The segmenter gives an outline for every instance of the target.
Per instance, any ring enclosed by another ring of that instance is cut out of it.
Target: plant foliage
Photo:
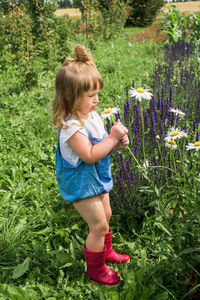
[[[170,43],[175,43],[179,41],[177,40],[184,39],[188,38],[187,39],[191,38],[195,40],[199,40],[200,38],[200,12],[196,13],[183,13],[181,14],[179,9],[174,5],[172,5],[172,6],[168,8],[168,12],[164,12],[164,21],[159,24],[159,30],[161,30],[166,33]]]
[[[155,19],[156,16],[160,9],[164,4],[164,0],[133,0],[129,1],[129,4],[132,9],[131,9],[129,18],[127,23],[130,25],[130,24],[134,26],[146,26],[152,24],[152,23]]]

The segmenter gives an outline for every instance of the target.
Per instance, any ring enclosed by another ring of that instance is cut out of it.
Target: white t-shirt
[[[74,119],[73,120],[73,115],[71,118],[67,119],[66,123],[69,127],[61,129],[60,134],[59,143],[60,147],[60,151],[63,158],[68,161],[71,165],[76,166],[78,162],[79,158],[79,157],[72,149],[67,141],[76,131],[78,131],[87,136],[88,136],[87,132],[85,128],[86,127],[90,132],[92,136],[93,137],[102,139],[104,136],[106,132],[104,126],[103,121],[98,114],[94,111],[92,111],[91,114],[91,118],[85,119],[83,119],[84,123],[83,127],[78,120]]]

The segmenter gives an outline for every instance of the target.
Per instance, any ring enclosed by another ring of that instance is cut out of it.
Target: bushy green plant
[[[200,12],[196,13],[191,12],[189,13],[180,13],[180,10],[174,5],[170,6],[172,7],[168,7],[168,11],[164,13],[164,21],[159,24],[159,31],[162,31],[166,33],[168,37],[166,40],[173,44],[174,43],[175,43],[179,40],[192,38],[194,40],[198,41],[200,38]]]
[[[60,17],[55,17],[50,9],[44,12],[44,6],[40,11],[38,7],[38,16],[35,12],[30,13],[31,7],[25,6],[23,4],[17,5],[14,2],[10,7],[9,5],[5,15],[1,9],[0,16],[0,67],[2,71],[6,69],[11,65],[17,65],[21,73],[19,81],[24,86],[28,88],[34,85],[37,85],[38,79],[38,75],[42,68],[45,70],[50,69],[55,66],[55,60],[62,61],[69,51],[68,45],[69,39],[80,31],[78,22],[72,22],[67,16],[59,18]],[[34,3],[36,8],[37,1]]]
[[[6,14],[9,12],[9,8],[15,6],[22,6],[26,7],[27,12],[33,19],[39,16],[47,16],[45,17],[52,15],[55,10],[57,7],[57,0],[46,1],[42,0],[35,0],[31,1],[27,0],[2,0],[0,3],[0,9],[3,10],[4,14]]]
[[[136,26],[146,26],[152,24],[157,14],[160,9],[164,4],[164,0],[130,0],[129,4],[131,7],[130,16],[127,23],[128,25],[130,24]]]
[[[159,24],[159,30],[161,30],[167,34],[169,39],[170,43],[176,43],[178,40],[185,39],[189,34],[191,23],[191,18],[189,14],[184,13],[180,14],[180,10],[174,5],[170,6],[172,7],[168,7],[168,12],[164,12],[164,21]]]
[[[31,53],[33,49],[33,39],[31,30],[32,24],[31,18],[25,11],[24,7],[19,7],[14,4],[9,9],[8,13],[4,16],[1,12],[0,23],[0,45],[2,45],[0,52],[0,56],[2,57],[1,62],[1,68],[4,69],[8,63],[13,63],[18,62],[16,63],[22,64],[30,60]]]
[[[107,39],[111,38],[114,35],[119,33],[124,28],[129,12],[129,6],[123,1],[116,0],[112,0],[107,2],[106,7],[100,5],[100,9],[103,15],[104,33],[104,38]]]
[[[72,38],[77,35],[80,31],[80,26],[81,22],[80,20],[76,20],[76,21],[71,19],[66,15],[64,16],[56,17],[54,21],[54,33],[55,37],[54,42],[54,46],[56,49],[56,55],[57,59],[59,62],[63,62],[65,57],[66,57],[71,49],[69,49],[69,44]]]
[[[190,29],[191,37],[196,40],[200,40],[200,11],[197,13],[191,13],[190,16],[191,23],[190,21],[190,27],[189,25]]]
[[[82,8],[83,15],[84,27],[84,31],[86,35],[90,40],[90,47],[93,47],[95,44],[95,39],[100,38],[106,40],[120,33],[124,26],[128,16],[128,5],[124,1],[114,0],[108,2],[106,7],[101,4],[98,0],[93,1],[89,0],[83,0],[83,10]]]

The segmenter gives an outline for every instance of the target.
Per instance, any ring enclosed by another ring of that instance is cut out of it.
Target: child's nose
[[[97,103],[98,101],[98,95],[95,95],[93,99],[94,103]]]

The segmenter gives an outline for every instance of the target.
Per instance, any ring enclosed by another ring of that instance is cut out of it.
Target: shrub
[[[124,1],[114,0],[108,2],[106,6],[102,5],[101,1],[95,0],[94,1],[88,0],[83,0],[83,7],[78,7],[82,10],[84,25],[84,31],[89,39],[90,48],[91,47],[95,46],[96,42],[93,41],[97,38],[101,38],[105,40],[110,38],[120,33],[124,26],[128,17],[128,5]]]
[[[100,8],[103,15],[104,27],[104,36],[107,40],[109,38],[114,34],[120,32],[123,27],[124,29],[124,26],[127,20],[129,11],[129,6],[123,1],[115,0],[109,1],[105,4],[106,3],[102,4],[103,0],[99,0],[100,4]]]
[[[152,24],[155,18],[157,13],[164,4],[164,0],[131,0],[129,3],[132,9],[130,13],[130,16],[127,23],[128,24],[136,26],[144,26]]]
[[[69,18],[69,17],[65,15],[65,16],[56,17],[54,21],[54,25],[55,43],[55,47],[57,48],[56,52],[57,58],[58,61],[63,62],[67,55],[68,55],[70,51],[69,46],[69,42],[79,31],[80,33],[80,20],[73,20]]]
[[[191,38],[194,40],[199,40],[200,38],[200,12],[196,13],[183,13],[181,14],[179,9],[174,5],[172,5],[172,6],[168,8],[168,12],[164,12],[164,20],[163,22],[159,24],[159,29],[166,33],[168,36],[170,43],[175,43],[179,40],[187,39]]]
[[[30,60],[30,57],[33,46],[33,41],[32,34],[31,30],[32,22],[29,15],[27,15],[23,7],[20,7],[13,4],[13,6],[9,8],[7,15],[1,15],[0,20],[0,45],[4,45],[4,47],[1,47],[0,56],[2,57],[1,62],[1,67],[4,68],[6,67],[5,62],[9,63],[18,62],[21,64],[26,62]]]
[[[174,5],[172,5],[172,6],[168,8],[168,12],[164,12],[164,20],[163,22],[159,24],[159,28],[168,35],[170,43],[175,43],[179,40],[181,40],[185,39],[188,35],[189,34],[191,18],[190,15],[184,13],[180,15],[180,10]]]
[[[69,18],[65,17],[58,18],[53,15],[52,10],[52,6],[39,6],[39,1],[35,1],[30,3],[25,6],[26,1],[21,1],[20,5],[13,4],[6,6],[1,6],[0,17],[0,70],[6,70],[11,65],[16,65],[21,73],[20,79],[23,86],[30,88],[38,83],[38,71],[53,69],[57,61],[62,61],[69,51],[68,46],[69,38],[71,38],[79,24],[74,24]],[[48,8],[45,11],[44,8]]]

